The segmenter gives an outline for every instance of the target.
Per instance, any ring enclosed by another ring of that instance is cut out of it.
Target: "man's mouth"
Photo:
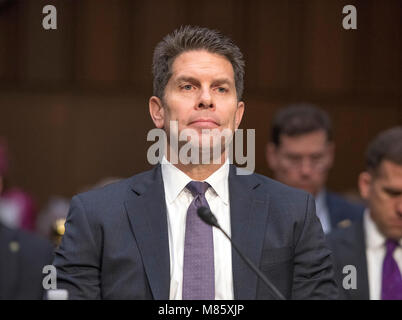
[[[212,129],[217,128],[219,127],[219,123],[217,123],[214,119],[208,118],[200,118],[192,121],[187,125],[190,127],[192,127],[202,129]]]

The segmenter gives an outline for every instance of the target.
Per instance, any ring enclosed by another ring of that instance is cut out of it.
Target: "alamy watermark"
[[[347,275],[343,277],[342,285],[345,290],[356,289],[357,289],[357,271],[355,266],[353,265],[345,265],[343,268],[342,273]]]
[[[55,6],[53,5],[45,5],[42,10],[42,13],[47,15],[43,17],[42,21],[42,25],[45,30],[56,30],[57,28],[57,10]]]
[[[355,6],[351,5],[345,5],[343,8],[342,13],[344,14],[348,14],[343,18],[342,23],[342,25],[345,30],[353,29],[356,30],[357,28],[357,11]]]
[[[147,137],[147,141],[156,141],[148,148],[147,155],[147,159],[150,164],[154,165],[162,162],[163,155],[169,159],[170,163],[175,164],[192,164],[196,165],[203,164],[220,164],[228,158],[230,163],[236,162],[242,168],[237,168],[237,175],[248,175],[253,173],[255,169],[255,129],[239,129],[234,132],[227,128],[223,130],[215,129],[202,129],[201,132],[191,128],[182,129],[179,134],[178,121],[170,121],[169,138],[164,129],[155,128],[149,131]],[[246,135],[246,152],[244,155],[244,132]]]
[[[43,278],[42,285],[45,290],[56,290],[57,288],[57,271],[55,266],[51,265],[45,265],[42,270],[42,273],[47,275]]]

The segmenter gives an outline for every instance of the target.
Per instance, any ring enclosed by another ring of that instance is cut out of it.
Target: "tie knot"
[[[209,187],[209,184],[205,182],[197,181],[192,181],[188,183],[186,187],[192,194],[195,198],[198,195],[204,195],[206,191]]]
[[[398,246],[398,242],[394,240],[390,239],[387,239],[386,243],[386,247],[387,253],[388,253],[392,254],[397,246]]]

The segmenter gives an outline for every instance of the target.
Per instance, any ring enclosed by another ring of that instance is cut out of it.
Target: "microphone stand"
[[[248,257],[242,254],[242,253],[236,245],[232,240],[230,236],[222,229],[217,220],[215,216],[209,208],[202,207],[197,210],[197,212],[200,218],[206,223],[219,229],[226,237],[229,240],[236,251],[243,260],[257,275],[265,284],[275,295],[279,300],[287,300],[279,291],[267,278],[254,264]]]

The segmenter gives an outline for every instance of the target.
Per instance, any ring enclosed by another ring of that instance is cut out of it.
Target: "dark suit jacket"
[[[333,257],[335,268],[335,278],[337,281],[340,292],[339,299],[364,300],[369,300],[369,289],[367,265],[366,255],[365,236],[363,225],[363,219],[356,221],[349,227],[335,230],[327,236],[327,240],[333,252]],[[356,267],[357,283],[357,288],[353,289],[345,290],[342,285],[343,279],[348,274],[343,274],[343,268],[347,265],[352,265]]]
[[[160,165],[153,169],[111,185],[73,197],[69,214],[66,223],[66,232],[56,253],[54,263],[58,271],[58,287],[67,289],[71,299],[169,299],[170,275],[170,266],[167,218],[163,183]],[[256,264],[287,298],[300,299],[329,299],[337,297],[337,290],[333,275],[333,267],[320,223],[315,214],[315,206],[311,196],[304,192],[283,185],[263,176],[255,174],[245,176],[235,175],[236,168],[231,166],[229,176],[229,189],[232,239],[244,253]],[[232,249],[234,299],[272,299],[272,294]]]
[[[11,229],[0,224],[0,299],[8,299],[12,300],[17,299],[42,299],[44,292],[42,284],[43,277],[46,276],[42,272],[44,266],[52,264],[53,258],[53,247],[51,243],[33,234],[21,230]]]
[[[350,202],[345,199],[337,194],[332,192],[326,192],[326,200],[327,206],[329,213],[330,221],[332,229],[336,228],[343,224],[347,225],[356,220],[362,219],[363,214],[364,210],[364,206],[359,204]]]

